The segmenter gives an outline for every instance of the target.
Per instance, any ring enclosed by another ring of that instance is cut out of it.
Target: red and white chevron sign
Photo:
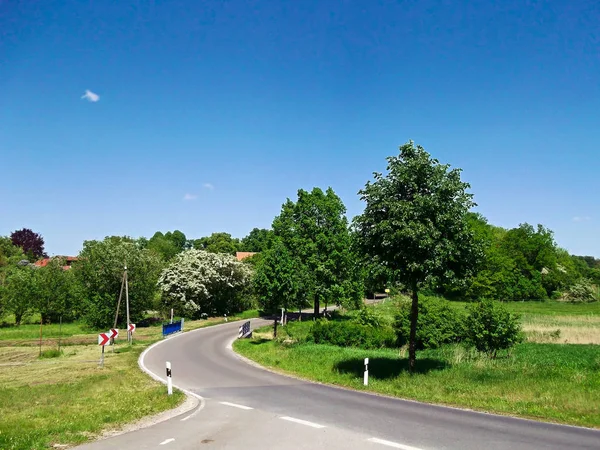
[[[133,324],[129,324],[128,331],[132,333],[135,331],[136,327],[136,325],[132,323]]]
[[[109,334],[109,337],[112,339],[117,338],[119,334],[119,330],[117,329],[112,329],[106,334]]]
[[[110,333],[100,333],[98,336],[98,345],[103,346],[107,344],[110,340]]]

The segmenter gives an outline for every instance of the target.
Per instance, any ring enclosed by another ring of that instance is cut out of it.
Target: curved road
[[[545,423],[442,407],[397,399],[393,399],[305,382],[266,371],[245,362],[229,348],[242,322],[231,323],[202,329],[170,338],[148,351],[144,359],[145,367],[161,378],[165,376],[165,361],[171,361],[174,385],[203,397],[202,405],[196,410],[151,427],[80,447],[87,449],[127,448],[132,449],[242,449],[246,450],[283,449],[318,449],[339,450],[397,448],[406,450],[445,449],[600,449],[600,431]],[[267,322],[254,319],[253,328]]]

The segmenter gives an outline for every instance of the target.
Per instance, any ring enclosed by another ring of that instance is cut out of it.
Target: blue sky
[[[363,211],[357,192],[400,146],[411,138],[443,162],[462,168],[481,211],[494,225],[513,227],[523,222],[541,223],[553,230],[558,244],[574,253],[600,256],[598,174],[600,166],[600,33],[598,29],[600,6],[596,1],[378,1],[306,0],[290,2],[261,0],[201,1],[61,1],[0,3],[0,236],[26,226],[43,235],[50,254],[77,254],[84,240],[113,235],[150,236],[157,230],[179,229],[192,239],[221,230],[242,238],[252,227],[268,227],[287,197],[295,197],[298,188],[331,187],[343,198],[351,217]]]

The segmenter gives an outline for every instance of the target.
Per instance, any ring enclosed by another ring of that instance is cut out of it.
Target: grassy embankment
[[[104,368],[99,368],[100,348],[97,344],[97,332],[89,330],[81,324],[62,324],[62,352],[55,358],[39,358],[39,324],[0,328],[0,449],[44,449],[54,446],[83,443],[109,430],[113,430],[143,417],[175,407],[183,401],[184,395],[177,390],[172,397],[167,397],[165,388],[140,371],[137,365],[138,356],[147,346],[161,338],[161,326],[136,329],[133,346],[127,344],[123,333],[114,349],[106,347]],[[45,325],[43,329],[44,339],[42,349],[47,357],[57,353],[59,325]],[[185,322],[185,331],[224,322],[222,317],[207,320]],[[246,312],[236,318],[255,316],[257,312]]]
[[[418,352],[418,373],[412,376],[407,373],[407,353],[405,349],[362,350],[301,342],[308,332],[311,323],[291,323],[284,327],[277,341],[273,341],[269,327],[258,331],[254,339],[236,341],[234,347],[239,353],[268,367],[316,381],[344,386],[359,390],[367,389],[362,384],[364,357],[370,357],[370,382],[367,390],[387,395],[478,410],[591,427],[600,427],[600,345],[600,303],[578,305],[549,302],[545,303],[512,303],[507,305],[512,311],[521,313],[527,341],[516,346],[511,355],[493,360],[461,345],[450,345],[437,349]],[[373,306],[388,321],[392,318],[395,307],[391,300],[381,305]],[[463,309],[464,303],[452,303],[456,308]]]

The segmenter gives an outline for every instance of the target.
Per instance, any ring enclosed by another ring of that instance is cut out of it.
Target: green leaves
[[[433,349],[438,348],[444,344],[459,342],[463,337],[463,325],[464,317],[458,313],[449,305],[447,300],[433,297],[425,297],[420,299],[418,307],[419,315],[419,323],[416,335],[416,347],[419,349]],[[402,302],[398,313],[396,316],[394,326],[397,338],[397,342],[401,347],[409,342],[411,318],[410,311],[411,306],[409,302]]]
[[[466,341],[474,346],[478,351],[487,353],[490,357],[495,358],[499,350],[509,349],[517,343],[522,342],[522,335],[518,315],[512,314],[501,304],[493,300],[485,299],[474,304],[469,307],[469,313],[466,319],[465,324]]]
[[[240,248],[240,241],[237,239],[232,237],[229,233],[221,232],[216,232],[207,237],[200,238],[193,241],[193,246],[195,249],[204,250],[213,253],[224,253],[234,255]]]
[[[164,234],[161,232],[156,232],[147,242],[146,247],[161,256],[163,260],[168,262],[176,255],[185,249],[186,243],[186,236],[180,230],[176,230],[173,232],[168,232]]]
[[[273,232],[275,236],[287,250],[294,266],[293,283],[295,287],[294,302],[296,307],[303,306],[307,300],[314,300],[317,307],[321,301],[353,308],[358,305],[362,296],[362,285],[360,279],[360,271],[356,256],[352,250],[351,239],[345,214],[346,210],[344,204],[330,187],[325,193],[319,188],[315,188],[310,192],[300,189],[296,204],[288,199],[282,206],[281,214],[273,220]]]
[[[359,194],[365,205],[365,211],[355,219],[354,224],[363,252],[378,259],[392,272],[396,280],[410,286],[418,285],[433,277],[440,279],[462,278],[471,272],[480,257],[481,251],[467,222],[467,213],[475,204],[467,190],[470,186],[460,180],[460,169],[451,169],[430,156],[422,147],[410,142],[400,147],[400,155],[387,158],[387,174],[375,173],[373,182],[368,182]]]
[[[433,158],[420,146],[415,146],[412,141],[400,147],[399,156],[388,157],[387,174],[375,173],[373,182],[368,182],[359,194],[365,205],[365,211],[353,221],[360,245],[364,253],[383,264],[397,283],[401,283],[411,289],[413,300],[410,318],[409,349],[409,369],[413,372],[416,359],[415,353],[418,316],[418,289],[427,282],[448,282],[467,277],[475,268],[481,256],[481,249],[467,220],[469,211],[475,204],[467,190],[470,186],[460,180],[460,169],[452,169]]]
[[[89,325],[99,328],[112,326],[117,305],[125,264],[128,269],[128,279],[131,321],[134,321],[142,317],[143,312],[152,306],[152,299],[156,289],[156,283],[163,263],[158,255],[152,251],[141,247],[140,243],[126,237],[107,237],[102,241],[85,241],[77,262],[73,264],[72,270],[82,289],[82,294],[85,304],[83,314],[86,321]],[[120,318],[124,317],[122,308]]]
[[[276,312],[281,308],[292,309],[303,303],[302,293],[301,270],[280,238],[273,239],[272,247],[264,252],[256,268],[256,273],[253,279],[253,287],[262,310],[272,313]]]
[[[240,247],[240,251],[253,252],[264,252],[270,247],[273,235],[273,231],[265,229],[253,228],[248,235],[241,240]]]

